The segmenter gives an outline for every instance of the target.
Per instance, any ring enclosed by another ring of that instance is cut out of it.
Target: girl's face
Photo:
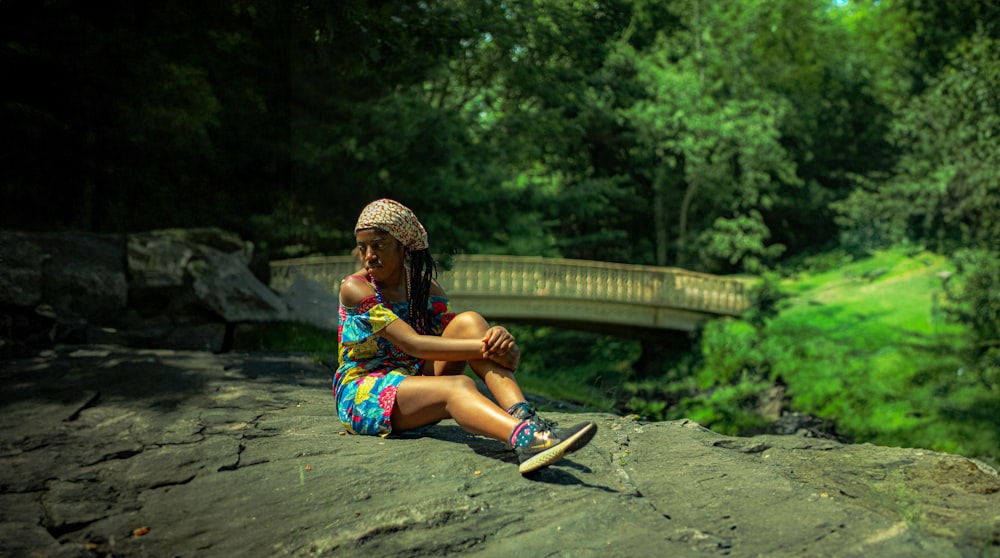
[[[374,229],[363,229],[356,233],[357,246],[365,269],[376,281],[385,280],[394,274],[398,273],[403,267],[405,256],[404,247],[391,234]]]

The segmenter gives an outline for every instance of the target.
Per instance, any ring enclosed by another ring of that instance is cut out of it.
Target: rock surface
[[[1000,480],[992,469],[962,457],[919,450],[843,444],[832,440],[794,436],[726,437],[686,421],[641,424],[631,418],[599,413],[547,412],[565,425],[588,418],[601,426],[592,444],[531,478],[520,477],[512,454],[494,441],[466,433],[447,420],[421,438],[384,439],[343,435],[329,391],[330,370],[307,356],[128,349],[112,346],[58,346],[35,357],[4,362],[0,377],[0,556],[437,556],[453,554],[489,556],[1000,556]]]

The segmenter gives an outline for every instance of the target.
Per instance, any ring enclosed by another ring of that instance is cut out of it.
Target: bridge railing
[[[330,295],[338,296],[341,282],[346,276],[362,268],[358,258],[350,256],[323,256],[288,259],[271,261],[270,266],[271,273],[270,286],[279,292],[287,290],[293,283],[298,273],[322,285]]]
[[[451,297],[505,297],[581,300],[623,303],[631,305],[668,308],[723,315],[739,315],[748,307],[742,280],[671,268],[552,258],[476,255],[455,255],[453,269],[439,273],[439,281]],[[286,289],[294,279],[295,270],[320,283],[332,294],[337,294],[342,278],[360,268],[358,259],[348,256],[291,259],[271,262],[272,286],[278,290]]]

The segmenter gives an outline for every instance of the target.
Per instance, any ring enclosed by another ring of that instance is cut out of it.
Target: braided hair
[[[408,280],[411,286],[409,294],[409,323],[418,333],[427,334],[431,332],[431,310],[429,306],[430,289],[437,274],[436,264],[428,249],[410,251],[410,267]]]

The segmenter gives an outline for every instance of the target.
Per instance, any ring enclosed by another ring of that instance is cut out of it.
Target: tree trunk
[[[697,188],[695,182],[689,182],[685,191],[684,197],[680,208],[679,217],[677,247],[677,266],[682,267],[686,266],[685,257],[686,233],[688,212]]]
[[[656,169],[653,188],[654,196],[654,225],[655,233],[656,265],[661,266],[667,266],[667,252],[668,238],[666,216],[664,189],[664,177],[665,173],[662,166]]]

